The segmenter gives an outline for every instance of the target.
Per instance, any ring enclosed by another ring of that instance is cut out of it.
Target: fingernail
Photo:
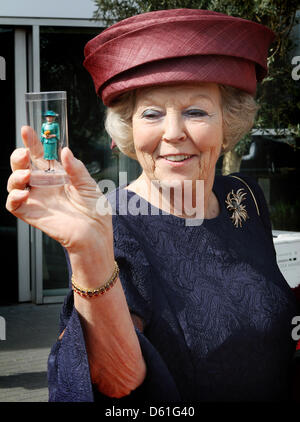
[[[30,172],[30,170],[28,169],[24,169],[22,170],[21,171],[21,177],[22,175],[24,179],[26,177],[29,176]]]
[[[15,191],[15,195],[16,199],[21,199],[25,196],[27,196],[28,192],[28,190],[20,190],[16,192]]]
[[[69,146],[68,148],[67,146],[63,148],[62,151],[63,153],[69,155],[71,159],[72,158],[74,157],[72,152],[69,148]]]
[[[24,159],[28,157],[29,151],[29,149],[22,148],[22,150],[20,150],[19,155],[20,153],[20,158]]]
[[[66,147],[65,147],[68,151],[68,152],[72,158],[75,158],[73,153],[72,152],[70,148]]]

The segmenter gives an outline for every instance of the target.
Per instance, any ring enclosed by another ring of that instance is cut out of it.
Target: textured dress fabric
[[[205,220],[199,226],[186,226],[184,219],[162,212],[134,193],[121,187],[108,196],[115,212],[113,216],[115,256],[120,268],[120,276],[130,311],[141,317],[144,323],[143,333],[136,329],[147,368],[147,373],[144,383],[126,398],[120,399],[120,403],[130,400],[191,402],[208,401],[280,401],[289,399],[292,374],[293,357],[296,345],[291,335],[293,317],[299,313],[299,305],[291,289],[278,268],[267,207],[261,189],[252,179],[243,177],[253,190],[259,208],[260,216],[250,192],[239,180],[226,176],[216,176],[213,190],[219,200],[220,213],[216,218]],[[110,399],[99,393],[91,384],[88,362],[83,335],[78,314],[73,305],[73,298],[71,290],[62,309],[60,330],[65,329],[64,335],[52,348],[48,361],[49,401],[106,401]],[[235,227],[225,203],[227,194],[241,188],[246,192],[245,204],[248,216],[241,227]],[[125,211],[132,202],[141,212],[136,216]]]
[[[52,122],[50,123],[46,122],[48,123],[43,123],[41,131],[41,139],[42,145],[43,143],[44,154],[43,158],[46,160],[56,160],[58,159],[58,155],[57,151],[59,138],[59,126],[57,122]],[[54,135],[56,136],[51,138],[46,138],[42,136],[45,132],[49,132],[49,134]]]

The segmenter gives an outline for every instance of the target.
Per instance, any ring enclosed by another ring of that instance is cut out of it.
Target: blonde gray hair
[[[239,89],[223,85],[219,85],[222,100],[223,122],[224,137],[223,142],[222,153],[232,150],[239,140],[248,133],[253,126],[256,113],[259,108],[253,96]],[[135,104],[136,92],[137,91],[133,90],[121,95],[113,105],[107,108],[105,124],[105,129],[113,140],[121,152],[133,159],[137,159],[135,151],[132,133],[132,118]]]

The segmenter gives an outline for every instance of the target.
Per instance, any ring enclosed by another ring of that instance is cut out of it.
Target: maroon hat
[[[194,9],[171,9],[140,14],[118,22],[105,30],[86,44],[84,65],[92,76],[97,94],[101,97],[105,105],[110,105],[115,98],[124,92],[141,87],[188,82],[213,82],[235,87],[254,95],[257,81],[261,81],[267,75],[267,57],[269,45],[274,39],[274,33],[264,26],[247,20],[211,11]]]

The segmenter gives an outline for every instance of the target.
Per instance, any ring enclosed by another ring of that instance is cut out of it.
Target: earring
[[[226,143],[222,142],[222,152],[224,152],[227,147]]]

